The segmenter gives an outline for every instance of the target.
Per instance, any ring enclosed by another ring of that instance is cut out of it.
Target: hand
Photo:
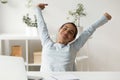
[[[103,14],[108,18],[106,19],[111,20],[112,16],[106,12],[106,13]]]
[[[49,6],[47,5],[49,4],[42,3],[38,4],[38,7],[42,9],[42,10],[46,7],[44,6]]]

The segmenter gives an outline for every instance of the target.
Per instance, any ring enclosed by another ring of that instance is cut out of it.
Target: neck
[[[57,40],[56,43],[58,43],[62,44],[67,45],[67,43],[63,41]]]

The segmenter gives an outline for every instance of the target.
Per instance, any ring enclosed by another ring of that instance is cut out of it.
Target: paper
[[[76,76],[72,74],[55,74],[50,76],[50,80],[80,80],[80,77]]]

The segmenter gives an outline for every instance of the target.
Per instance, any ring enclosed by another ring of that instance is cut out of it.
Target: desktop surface
[[[42,79],[43,78],[45,80],[120,80],[120,72],[52,72],[48,73],[34,72],[28,72],[28,77],[34,77],[35,78],[36,76],[36,79],[40,79],[38,78]]]

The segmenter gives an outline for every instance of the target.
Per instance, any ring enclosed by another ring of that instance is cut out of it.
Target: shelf
[[[40,40],[39,36],[35,36],[25,35],[20,34],[22,35],[18,34],[16,35],[14,34],[0,34],[0,40]]]
[[[28,66],[41,66],[41,64],[39,63],[32,63],[28,64]]]
[[[80,60],[88,59],[88,56],[79,56],[81,57],[76,57],[76,60],[82,61]]]
[[[29,53],[29,49],[32,49],[29,47],[30,45],[29,46],[30,42],[28,42],[34,40],[32,41],[36,42],[36,40],[40,41],[40,37],[36,35],[36,36],[27,35],[21,34],[0,34],[0,55],[3,55],[3,53],[1,52],[6,51],[4,52],[6,56],[7,55],[10,55],[11,51],[10,50],[11,43],[10,45],[11,40],[13,40],[18,41],[16,40],[20,41],[18,40],[26,42],[22,45],[19,43],[14,42],[16,46],[16,44],[18,44],[25,48],[24,51],[25,54],[23,58],[25,59],[25,64],[24,62],[26,69],[26,71],[28,71],[33,68],[31,67],[32,65],[34,69],[34,67],[38,67],[39,66],[40,68],[41,64],[30,63],[29,65],[29,56],[30,58]]]

